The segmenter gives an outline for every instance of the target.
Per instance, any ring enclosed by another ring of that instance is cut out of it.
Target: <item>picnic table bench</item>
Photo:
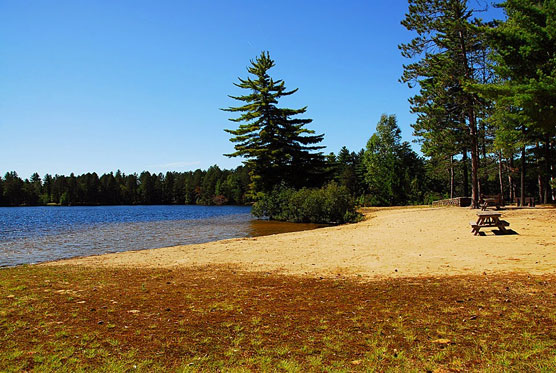
[[[481,195],[480,202],[481,210],[485,211],[490,206],[495,206],[497,210],[504,204],[502,196],[500,194],[496,195]]]
[[[524,203],[523,207],[527,206],[531,207],[535,207],[535,198],[533,197],[525,197],[524,199]],[[521,203],[520,197],[515,197],[514,200],[515,204],[519,207],[521,205],[520,201]]]
[[[490,211],[482,211],[477,213],[478,218],[476,222],[469,222],[472,228],[472,232],[475,235],[479,235],[480,229],[483,228],[490,228],[497,227],[501,232],[506,232],[506,227],[510,225],[509,222],[500,219],[501,213]]]

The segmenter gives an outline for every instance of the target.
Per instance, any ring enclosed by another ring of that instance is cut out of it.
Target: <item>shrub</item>
[[[427,192],[424,197],[423,204],[427,205],[431,205],[434,201],[445,199],[446,199],[449,197],[440,193],[434,192]]]
[[[339,186],[335,183],[331,183],[324,187],[319,189],[310,189],[304,188],[300,190],[296,190],[288,188],[278,188],[259,197],[252,210],[253,215],[259,217],[266,217],[275,220],[310,223],[338,223],[354,222],[361,219],[361,215],[356,212],[356,204],[348,189],[343,186]]]

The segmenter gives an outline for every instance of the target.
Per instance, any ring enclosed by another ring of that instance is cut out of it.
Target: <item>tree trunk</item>
[[[467,115],[471,145],[471,162],[472,196],[472,208],[479,208],[478,182],[479,158],[478,136],[477,129],[477,124],[474,106],[475,102],[475,98],[472,94],[468,94],[466,98],[465,107],[465,111]],[[465,79],[469,81],[473,81],[473,66],[469,63],[466,44],[466,36],[462,30],[458,31],[459,41],[459,51],[461,54],[461,62],[465,72]]]
[[[451,155],[450,158],[450,198],[453,199],[454,197],[454,172],[453,159],[453,155]]]
[[[509,169],[508,178],[509,186],[510,200],[513,204],[515,201],[516,196],[515,189],[515,185],[512,174],[514,169],[513,154],[510,156],[509,163]]]
[[[498,152],[498,166],[499,179],[500,193],[501,198],[504,199],[503,177],[502,162],[502,153],[500,152]]]
[[[471,107],[468,114],[470,131],[471,143],[472,148],[471,151],[471,165],[472,187],[472,208],[479,208],[478,171],[478,159],[479,153],[478,145],[477,126],[474,111]]]
[[[478,169],[482,170],[481,176],[478,182],[478,195],[487,194],[488,192],[487,188],[488,182],[488,164],[487,151],[486,130],[485,121],[480,121],[480,139],[481,157],[479,158]],[[482,188],[485,187],[485,189]]]
[[[541,146],[539,142],[538,141],[536,145],[537,149],[536,151],[537,155],[536,159],[537,167],[537,175],[538,193],[539,203],[544,203],[543,196],[544,198],[544,182],[542,174],[542,167],[540,158],[541,150]]]
[[[468,164],[467,159],[468,161],[467,149],[463,149],[462,157],[463,171],[463,196],[465,197],[469,197],[469,191],[468,187],[469,183],[468,176]]]
[[[545,180],[544,203],[551,203],[551,187],[550,183],[551,177],[551,157],[550,140],[550,136],[546,134],[545,143]]]
[[[544,202],[545,204],[543,197],[544,199],[544,185],[543,178],[540,172],[538,174],[538,185],[539,203],[543,204]]]
[[[526,150],[525,145],[523,145],[521,155],[520,179],[520,206],[524,207],[525,199],[525,166]]]

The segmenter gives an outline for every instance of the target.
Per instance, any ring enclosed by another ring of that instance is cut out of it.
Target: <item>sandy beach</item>
[[[468,222],[476,220],[477,210],[453,207],[431,208],[402,208],[364,209],[365,221],[355,224],[253,238],[232,239],[208,243],[119,253],[57,261],[47,265],[77,265],[105,267],[130,267],[159,268],[216,265],[252,271],[269,271],[287,274],[321,276],[403,277],[518,272],[536,274],[556,273],[556,208],[501,209],[502,218],[510,222],[510,228],[515,234],[499,235],[487,228],[482,236],[473,236]]]

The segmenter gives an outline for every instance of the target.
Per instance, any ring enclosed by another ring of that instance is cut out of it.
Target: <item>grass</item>
[[[505,275],[432,278],[386,279],[365,282],[346,278],[308,278],[262,273],[247,273],[215,268],[160,270],[24,266],[0,270],[0,371],[146,371],[169,370],[180,372],[226,370],[231,371],[278,371],[291,372],[322,371],[556,371],[556,285],[554,276]]]

